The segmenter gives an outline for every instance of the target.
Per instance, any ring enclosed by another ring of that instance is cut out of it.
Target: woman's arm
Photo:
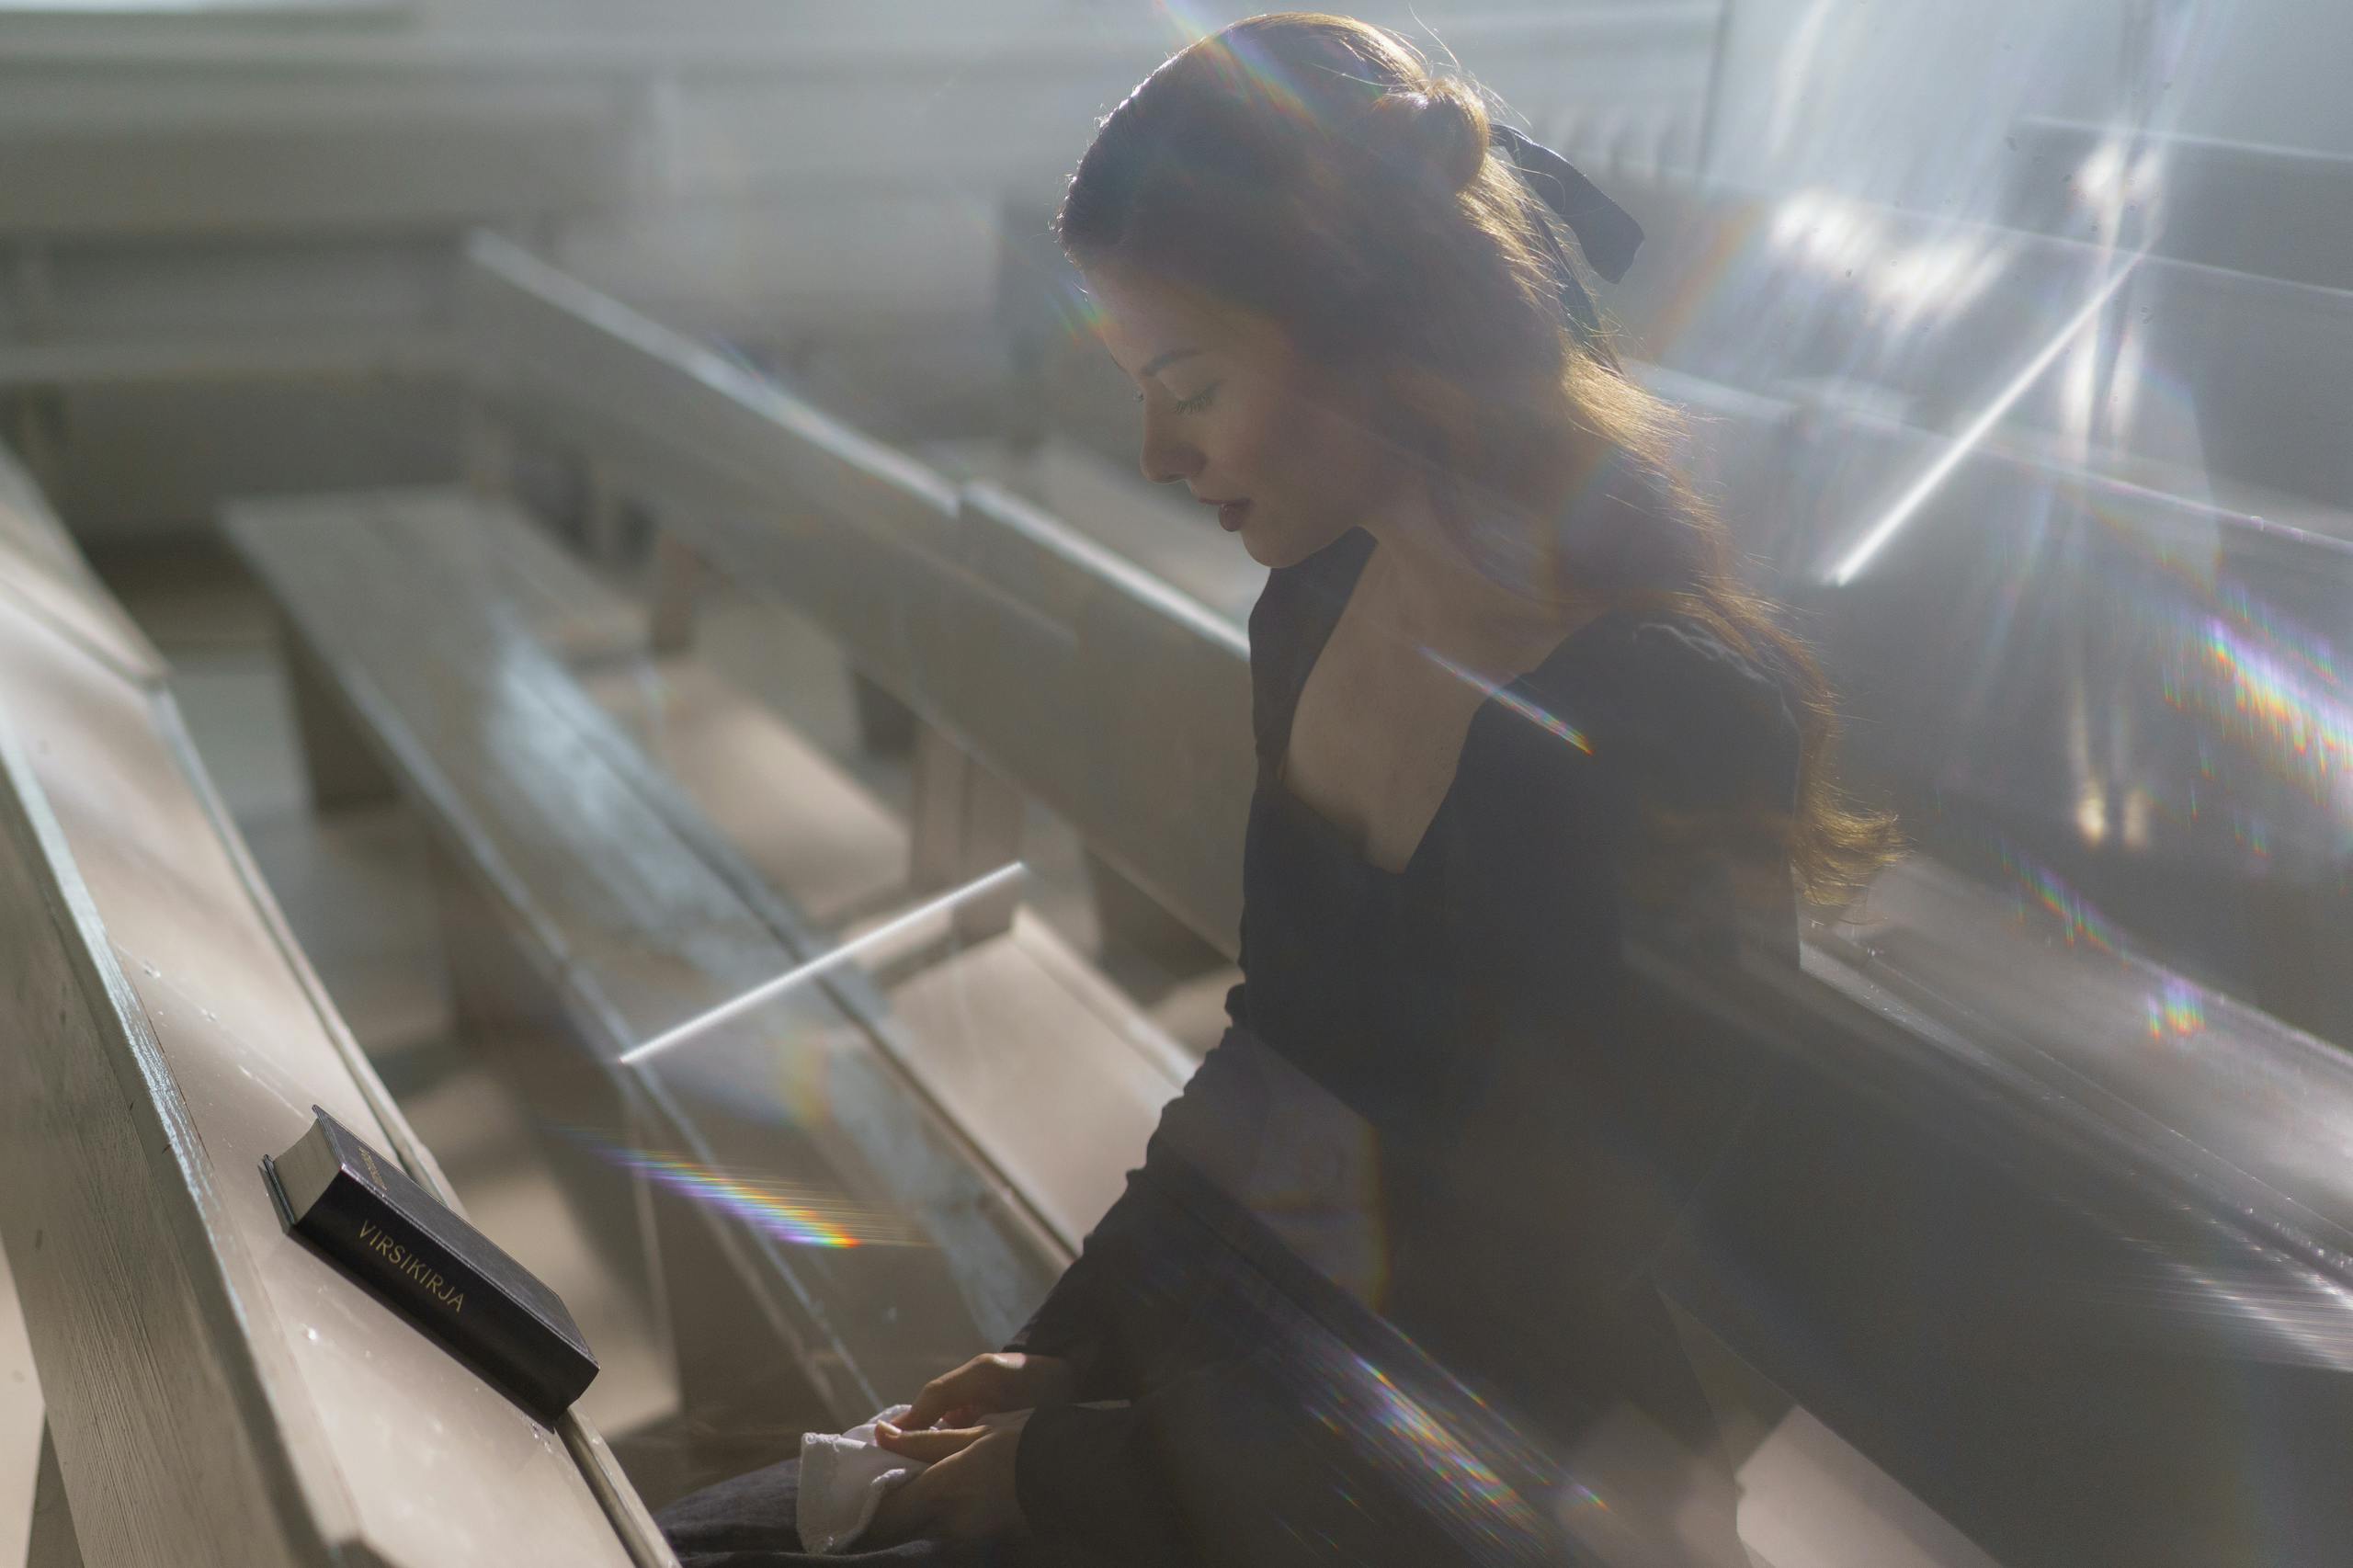
[[[1182,1307],[1163,1290],[1144,1285],[1157,1271],[1152,1266],[1181,1244],[1169,1232],[1174,1218],[1161,1194],[1168,1161],[1188,1156],[1197,1164],[1214,1157],[1214,1144],[1246,1145],[1261,1114],[1257,1085],[1229,1036],[1208,1054],[1178,1096],[1164,1109],[1141,1166],[1130,1172],[1121,1196],[1086,1238],[1081,1252],[1006,1350],[1065,1359],[1076,1374],[1072,1397],[1081,1403],[1134,1398],[1165,1365],[1181,1335]],[[1226,1003],[1236,1030],[1245,1017],[1245,988],[1236,986]]]
[[[1201,1338],[1200,1297],[1218,1284],[1201,1267],[1203,1234],[1172,1193],[1198,1170],[1251,1144],[1263,1114],[1257,1078],[1230,1030],[1168,1107],[1119,1199],[1086,1238],[1081,1253],[1007,1350],[1064,1359],[1074,1370],[1074,1403],[1037,1410],[1022,1429],[1011,1483],[1025,1528],[1076,1562],[1099,1561],[1153,1568],[1192,1562],[1182,1517],[1169,1492],[1165,1437],[1154,1393],[1199,1376],[1227,1349]],[[1227,1005],[1237,1029],[1246,1016],[1243,989],[1237,986]]]

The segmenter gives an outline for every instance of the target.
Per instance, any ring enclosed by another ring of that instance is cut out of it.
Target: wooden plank
[[[12,1258],[54,1258],[25,1282],[28,1316],[85,1546],[100,1562],[310,1562],[361,1547],[386,1562],[629,1561],[579,1469],[542,1429],[354,1283],[282,1234],[256,1174],[259,1157],[294,1141],[314,1099],[380,1144],[392,1145],[269,925],[255,915],[253,891],[168,742],[167,700],[138,689],[29,618],[0,615],[0,702],[16,734],[14,884],[0,908],[51,911],[51,940],[10,945],[22,982],[6,989],[13,1006],[48,1009],[13,1019],[12,1034],[50,1047],[10,1063],[6,1226]]]
[[[229,533],[290,611],[455,858],[473,871],[561,996],[575,1034],[602,1060],[792,966],[803,956],[745,901],[702,845],[688,841],[642,758],[499,598],[465,570],[464,540],[518,519],[466,496],[424,494],[398,506],[380,498],[341,508],[348,528],[329,531],[335,500],[244,504],[233,509]],[[861,1032],[814,986],[629,1080],[678,1142],[672,1153],[709,1170],[766,1172],[872,1213],[908,1212],[936,1247],[811,1248],[735,1221],[735,1241],[836,1409],[861,1418],[892,1390],[910,1388],[1010,1326],[1051,1273],[1018,1202],[974,1170],[870,1042],[847,1051],[838,1041]],[[414,636],[417,605],[433,606],[435,636]],[[782,1086],[795,1083],[816,1113],[795,1115]]]
[[[1028,803],[1017,790],[994,774],[933,728],[926,727],[918,734],[914,762],[910,889],[917,892],[942,894],[999,871],[1018,860]],[[1008,885],[961,904],[953,914],[953,929],[963,943],[978,942],[1008,929],[1021,898],[1018,885]]]
[[[1139,1161],[1163,1106],[1181,1089],[1187,1067],[1154,1040],[1131,1045],[1106,1022],[1099,992],[1087,986],[1055,937],[1026,912],[1014,915],[1010,938],[964,948],[889,987],[889,1004],[920,1054],[916,1062],[928,1092],[954,1110],[960,1124],[1019,1189],[1036,1197],[1052,1228],[1073,1250],[1120,1194],[1125,1172]],[[1137,1035],[1149,1033],[1129,1007],[1129,1026]]]
[[[1109,1205],[1164,1102],[1188,1077],[1195,1061],[1034,914],[1016,915],[1008,941],[950,937],[945,917],[906,939],[922,958],[912,971],[878,955],[891,1052],[1072,1251]],[[905,903],[908,832],[900,821],[749,695],[731,691],[696,663],[665,661],[654,669],[600,669],[589,689],[607,710],[627,715],[641,744],[744,856],[753,873],[845,939]]]
[[[6,910],[11,940],[0,945],[0,996],[10,1038],[27,1045],[0,1056],[0,1153],[9,1200],[0,1210],[37,1358],[48,1370],[50,1425],[95,1557],[108,1562],[286,1563],[324,1561],[325,1548],[305,1509],[283,1506],[301,1494],[258,1392],[264,1374],[233,1326],[238,1301],[209,1244],[217,1206],[198,1140],[89,901],[35,778],[28,749],[13,732],[0,735],[0,910]],[[330,1494],[330,1526],[348,1523],[348,1509]]]
[[[96,576],[39,490],[10,452],[0,446],[0,596],[46,620],[131,679],[153,684],[165,678],[165,661]]]
[[[962,482],[994,483],[1138,566],[1239,627],[1245,626],[1267,579],[1267,570],[1250,559],[1238,541],[1217,528],[1213,514],[1177,488],[1147,484],[1131,463],[1119,464],[1063,436],[1049,436],[1033,449],[1017,450],[999,441],[960,440],[922,446],[917,452]]]
[[[1033,579],[1083,575],[1087,591],[1073,595],[1074,656],[1064,662],[1068,688],[1034,706],[1009,699],[1025,687],[1000,688],[993,704],[972,710],[995,723],[1010,756],[983,741],[979,753],[1070,819],[1091,847],[1223,953],[1237,951],[1241,901],[1241,849],[1256,767],[1249,725],[1251,695],[1244,630],[1143,571],[1063,528],[1006,494],[976,485],[967,492],[962,517],[975,532],[975,549],[1018,553],[1034,561]]]
[[[70,567],[81,562],[79,553],[29,473],[14,452],[0,445],[0,538],[10,541],[28,553],[40,558],[51,567]]]
[[[672,779],[726,841],[819,930],[834,930],[904,894],[910,854],[907,824],[833,758],[749,694],[736,689],[699,659],[661,659],[608,663],[582,672],[584,688],[602,710],[616,718],[653,765]]]
[[[1096,850],[1228,953],[1238,927],[1241,813],[1232,790],[1184,792],[1202,781],[1248,781],[1246,642],[1240,626],[1049,516],[983,486],[964,493],[710,351],[669,332],[497,240],[473,244],[465,290],[492,401],[595,453],[604,472],[659,504],[663,522],[725,575],[790,603],[837,637],[854,664],[989,767],[1073,821]],[[1142,704],[1126,686],[1131,653],[1180,657]],[[1100,744],[1102,722],[1139,743],[1135,750]]]
[[[861,669],[894,688],[907,680],[907,643],[938,593],[933,580],[953,569],[955,491],[918,464],[779,390],[730,360],[605,298],[503,241],[477,235],[461,282],[461,303],[477,355],[475,381],[487,403],[528,429],[557,427],[575,449],[594,452],[601,472],[639,499],[658,496],[661,525],[737,581],[793,583],[795,601],[826,606],[824,621],[852,647]]]
[[[2236,1187],[2343,1255],[2353,1256],[2353,1162],[2348,1162],[2348,1109],[2353,1109],[2353,1062],[2344,1051],[2133,954],[2056,938],[2062,928],[2023,917],[2016,899],[1917,857],[1881,876],[1847,926],[1822,942],[1864,977],[1962,1023],[1971,1039],[1992,1048],[2053,1093],[2097,1105],[2177,1167],[2194,1167],[2220,1191]]]
[[[189,785],[253,903],[256,916],[268,932],[333,1048],[347,1067],[358,1090],[376,1115],[388,1149],[414,1178],[458,1214],[466,1210],[433,1155],[415,1134],[355,1037],[337,1014],[325,987],[299,944],[219,793],[213,789],[175,706],[166,699],[157,705],[158,729],[180,763]],[[634,1568],[677,1568],[677,1561],[645,1505],[598,1430],[577,1405],[558,1419],[556,1430],[587,1489],[620,1540]]]
[[[39,1380],[5,1249],[0,1247],[0,1566],[23,1563],[33,1509],[37,1470],[42,1461],[46,1426]]]

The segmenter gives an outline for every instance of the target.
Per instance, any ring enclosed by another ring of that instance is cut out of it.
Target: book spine
[[[569,1361],[569,1354],[537,1321],[399,1215],[347,1172],[337,1176],[299,1225],[319,1245],[342,1259],[422,1329],[465,1355],[481,1371],[503,1385],[543,1419],[554,1420],[579,1392],[551,1361]]]

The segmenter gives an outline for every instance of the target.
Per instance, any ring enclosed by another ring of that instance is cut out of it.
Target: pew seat
[[[1019,915],[1000,939],[961,946],[948,920],[909,931],[879,958],[880,977],[845,965],[670,1054],[623,1065],[626,1050],[875,926],[878,914],[828,932],[779,882],[831,887],[840,914],[873,879],[851,861],[893,846],[878,813],[771,726],[753,742],[762,778],[723,779],[697,748],[733,722],[709,686],[675,664],[608,653],[571,667],[513,592],[559,552],[513,509],[460,492],[413,491],[236,503],[227,510],[227,535],[283,609],[295,642],[298,709],[312,767],[330,758],[341,800],[395,793],[419,814],[432,840],[460,1022],[526,1090],[574,1188],[608,1197],[612,1251],[668,1326],[686,1410],[756,1415],[774,1433],[863,1417],[1017,1326],[1104,1205],[1179,1074],[1146,1044],[1088,1051],[1096,1075],[1060,1085],[1068,1104],[1107,1101],[1127,1111],[1072,1118],[1064,1136],[1026,1149],[965,1112],[967,1085],[1021,1081],[1024,1042],[1060,1032],[1105,1033],[1101,995],[1077,975],[1041,990],[1056,944]],[[790,821],[853,823],[848,847],[776,829]],[[1002,1057],[974,1010],[1009,1026]],[[760,1379],[761,1366],[792,1368],[796,1379]]]
[[[541,1426],[349,1278],[284,1233],[257,1173],[260,1157],[290,1145],[321,1105],[448,1199],[439,1173],[358,1050],[278,914],[183,730],[163,662],[86,567],[36,490],[0,457],[0,1233],[42,1400],[28,1560],[43,1564],[567,1563],[655,1566],[674,1560],[597,1433],[575,1415]],[[21,1487],[12,1424],[0,1486]]]

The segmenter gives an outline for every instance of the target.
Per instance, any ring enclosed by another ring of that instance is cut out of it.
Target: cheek
[[[1288,446],[1280,401],[1262,387],[1235,386],[1229,383],[1199,431],[1212,482],[1222,494],[1240,490],[1255,494],[1261,489],[1280,483]]]
[[[1372,447],[1357,425],[1325,406],[1292,404],[1265,425],[1255,493],[1261,502],[1259,512],[1244,532],[1243,542],[1254,559],[1269,568],[1292,565],[1333,543],[1373,512],[1383,479]]]
[[[1318,494],[1336,488],[1336,461],[1344,456],[1349,445],[1347,426],[1328,406],[1303,395],[1295,384],[1270,379],[1243,390],[1221,410],[1217,448],[1211,455],[1218,471],[1249,487],[1252,494],[1270,499],[1279,495],[1293,506],[1313,503]]]
[[[1267,460],[1279,462],[1286,482],[1285,490],[1304,520],[1336,522],[1339,530],[1354,525],[1390,482],[1391,465],[1383,460],[1382,449],[1354,411],[1332,400],[1310,395],[1290,401],[1274,425]]]

